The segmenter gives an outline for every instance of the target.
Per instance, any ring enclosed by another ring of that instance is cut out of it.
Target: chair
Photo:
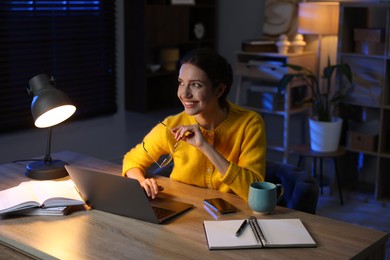
[[[283,197],[277,205],[313,214],[315,214],[317,206],[319,194],[319,187],[315,178],[307,174],[306,171],[290,164],[266,161],[266,174],[265,181],[282,184],[284,191]],[[152,173],[168,177],[173,167],[173,162],[169,166],[156,170]]]
[[[319,194],[319,187],[315,178],[307,174],[306,171],[290,164],[267,161],[266,166],[266,172],[265,181],[282,184],[284,191],[283,198],[277,205],[313,214],[315,214],[317,206]]]
[[[316,173],[317,169],[316,164],[318,160],[320,164],[319,168],[319,172],[320,192],[321,196],[323,193],[323,159],[330,159],[333,161],[338,190],[339,192],[340,204],[343,205],[343,198],[339,172],[338,167],[337,159],[339,159],[346,154],[346,150],[342,147],[339,147],[336,151],[332,152],[322,152],[314,151],[307,145],[297,145],[290,148],[290,153],[299,155],[298,164],[297,162],[297,167],[302,167],[304,164],[304,159],[312,157],[312,176],[316,179]]]

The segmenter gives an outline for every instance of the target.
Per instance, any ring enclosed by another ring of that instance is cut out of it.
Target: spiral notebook
[[[239,237],[235,235],[237,231],[243,222],[243,220],[206,221],[204,221],[204,228],[209,249],[228,249],[251,248],[294,247],[316,247],[316,243],[307,230],[300,219],[257,219],[254,217],[250,217],[247,222],[248,223]]]

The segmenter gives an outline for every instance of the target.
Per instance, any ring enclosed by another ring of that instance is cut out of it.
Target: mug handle
[[[274,184],[276,185],[277,193],[278,194],[279,194],[277,197],[277,203],[279,203],[283,196],[284,192],[284,188],[282,184]]]

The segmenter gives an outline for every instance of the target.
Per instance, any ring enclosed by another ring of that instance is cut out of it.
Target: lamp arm
[[[46,154],[44,159],[44,163],[47,165],[50,165],[52,161],[51,154],[51,141],[52,131],[52,127],[50,127],[49,126],[48,131],[47,145]]]

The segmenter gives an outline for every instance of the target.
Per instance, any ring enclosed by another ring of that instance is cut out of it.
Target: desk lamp
[[[68,174],[64,166],[66,163],[60,160],[52,160],[50,153],[51,145],[52,126],[59,124],[67,119],[76,111],[76,107],[72,103],[67,95],[63,92],[55,88],[55,83],[53,78],[45,74],[40,74],[30,79],[28,93],[34,96],[31,105],[31,111],[34,121],[35,126],[39,128],[48,128],[47,150],[44,159],[39,161],[33,162],[27,165],[25,174],[27,177],[40,180],[44,180],[60,178],[67,176]]]

